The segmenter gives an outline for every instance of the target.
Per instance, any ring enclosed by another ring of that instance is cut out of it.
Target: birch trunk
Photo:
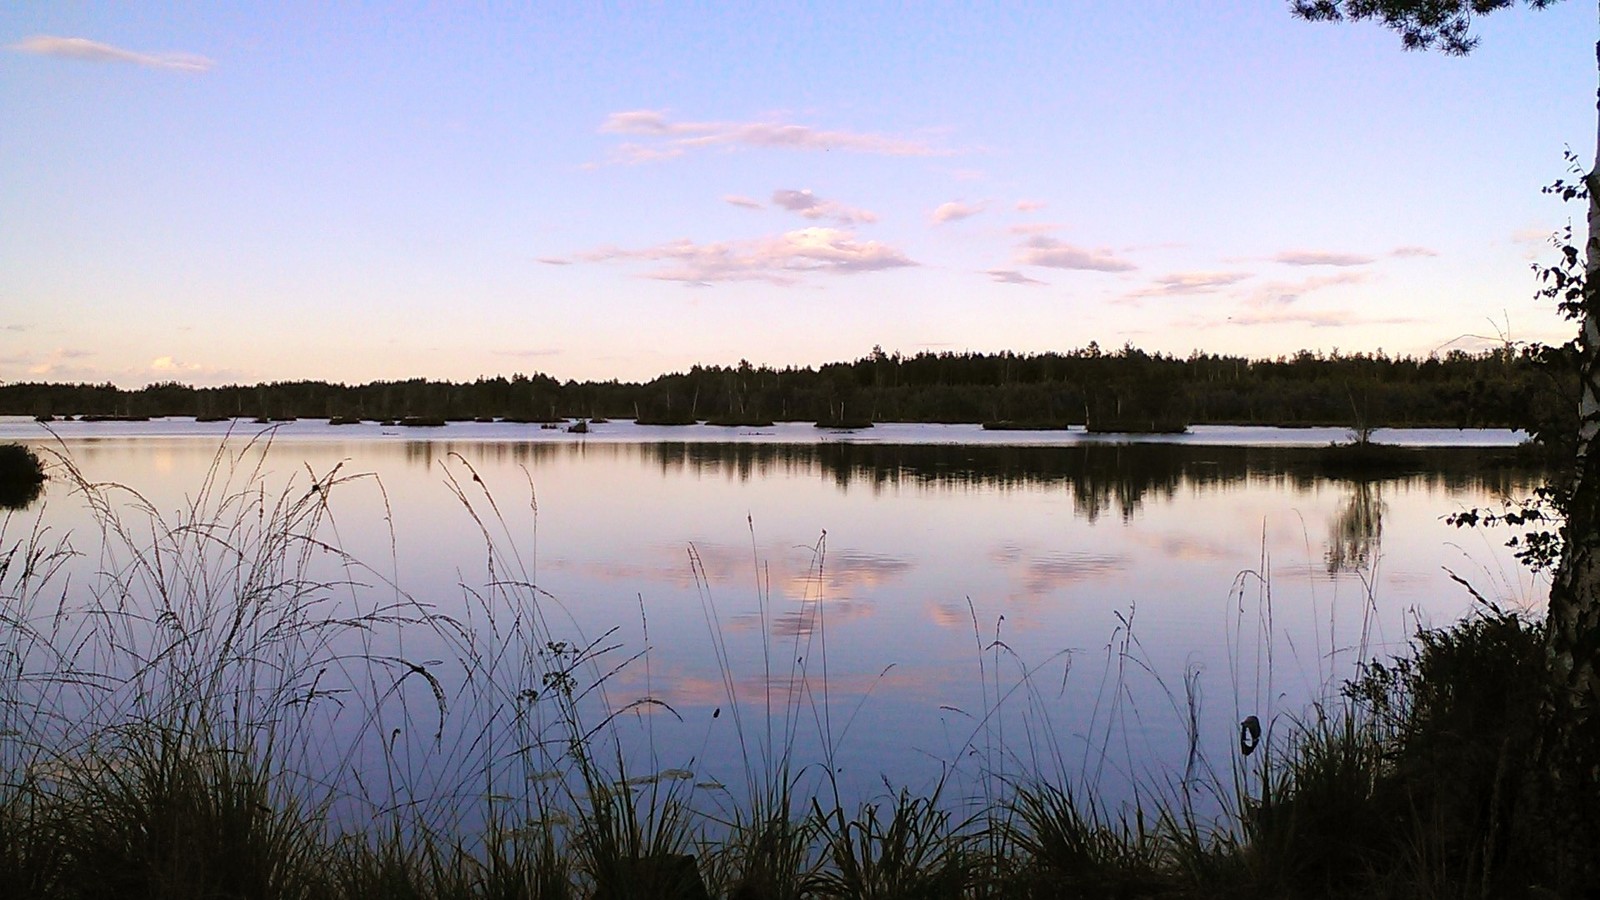
[[[1585,178],[1589,201],[1585,250],[1585,278],[1579,341],[1581,392],[1575,474],[1567,515],[1564,556],[1551,586],[1547,649],[1552,678],[1550,702],[1552,744],[1546,762],[1561,794],[1574,803],[1571,812],[1581,857],[1575,861],[1590,879],[1600,871],[1591,845],[1585,854],[1580,845],[1600,832],[1594,817],[1600,804],[1600,631],[1600,446],[1596,446],[1600,430],[1600,94],[1597,90],[1597,133],[1595,166]],[[1600,42],[1596,43],[1596,64],[1600,74]]]

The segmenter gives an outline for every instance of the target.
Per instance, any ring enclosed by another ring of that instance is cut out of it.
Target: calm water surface
[[[1381,431],[1376,438],[1428,448],[1411,470],[1363,480],[1322,475],[1316,448],[1345,437],[1343,430],[1200,428],[1178,439],[1124,442],[1074,433],[988,433],[971,426],[886,426],[846,435],[787,425],[753,431],[600,425],[586,438],[527,426],[465,424],[430,430],[290,423],[245,450],[257,428],[172,421],[56,425],[54,438],[29,421],[0,421],[0,440],[22,439],[66,454],[88,479],[134,487],[155,509],[175,515],[197,492],[218,455],[261,461],[268,490],[305,490],[308,471],[362,474],[332,492],[332,541],[432,608],[465,618],[489,577],[485,534],[447,483],[452,476],[478,499],[477,475],[500,513],[487,538],[538,587],[552,636],[586,642],[604,634],[617,662],[646,649],[606,682],[612,705],[647,696],[662,703],[629,718],[623,744],[635,771],[686,768],[704,783],[741,781],[730,688],[753,734],[766,698],[782,708],[801,669],[807,677],[792,740],[800,763],[829,757],[846,792],[868,797],[887,779],[920,788],[944,773],[1058,765],[1115,798],[1186,769],[1186,695],[1198,698],[1205,757],[1226,774],[1241,716],[1302,716],[1310,703],[1333,696],[1357,659],[1398,652],[1418,624],[1448,624],[1473,603],[1452,573],[1500,604],[1537,607],[1544,587],[1515,564],[1498,533],[1452,529],[1447,513],[1528,494],[1540,476],[1511,462],[1509,431]],[[100,533],[80,501],[53,482],[42,504],[24,513],[86,545]],[[417,638],[404,650],[428,660],[447,691],[462,677],[447,648]]]

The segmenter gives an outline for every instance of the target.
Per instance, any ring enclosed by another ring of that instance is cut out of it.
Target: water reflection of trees
[[[26,479],[0,479],[0,511],[22,510],[27,508],[42,495],[44,482],[28,478]]]
[[[1356,476],[1346,471],[1330,477],[1323,448],[1194,446],[1178,444],[1083,444],[1066,446],[900,445],[838,442],[815,444],[685,443],[634,445],[664,471],[687,470],[741,479],[779,475],[817,475],[845,489],[864,487],[877,491],[910,486],[954,489],[1065,488],[1081,515],[1092,520],[1112,510],[1127,520],[1150,498],[1167,499],[1181,491],[1228,486],[1248,481],[1275,480],[1304,491],[1323,481],[1369,487],[1364,503],[1381,503],[1372,487],[1379,483],[1401,483],[1429,489],[1471,490],[1502,494],[1523,494],[1540,482],[1542,473],[1503,448],[1431,448],[1415,450],[1405,464]],[[1363,521],[1375,522],[1381,513],[1372,508],[1366,521],[1351,513],[1351,528]]]
[[[700,475],[740,480],[776,477],[820,477],[844,489],[892,490],[908,487],[950,489],[1065,489],[1080,515],[1091,520],[1111,512],[1130,519],[1149,498],[1168,499],[1182,491],[1224,487],[1251,481],[1275,481],[1295,490],[1309,490],[1321,482],[1348,485],[1358,492],[1343,514],[1352,536],[1381,517],[1381,510],[1362,505],[1379,502],[1377,484],[1406,485],[1433,490],[1465,490],[1522,496],[1542,481],[1542,471],[1506,448],[1418,448],[1400,462],[1388,461],[1383,469],[1352,473],[1347,465],[1329,470],[1326,448],[1202,446],[1168,443],[1087,443],[1063,446],[1009,446],[952,444],[681,442],[637,443],[507,441],[454,446],[449,442],[416,442],[406,445],[409,459],[425,464],[459,450],[470,458],[533,465],[553,460],[584,457],[639,459],[667,474],[690,471]],[[1347,541],[1346,551],[1360,549]]]
[[[1367,570],[1381,543],[1383,514],[1385,506],[1381,494],[1381,482],[1359,481],[1351,485],[1349,498],[1330,524],[1329,545],[1324,557],[1329,575]]]

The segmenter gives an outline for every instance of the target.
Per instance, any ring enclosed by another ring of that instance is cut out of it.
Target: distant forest
[[[1144,352],[1130,345],[1109,353],[1092,344],[1076,351],[1040,354],[924,352],[909,357],[876,349],[856,361],[778,370],[742,361],[734,366],[697,366],[640,383],[561,381],[543,374],[484,377],[466,384],[418,379],[350,385],[313,381],[198,387],[168,382],[125,391],[111,384],[0,383],[0,413],[12,415],[134,417],[168,416],[414,420],[624,418],[663,423],[759,424],[772,421],[988,423],[997,428],[1133,423],[1129,430],[1196,423],[1349,426],[1506,426],[1545,430],[1577,405],[1560,354],[1507,348],[1480,353],[1453,352],[1423,358],[1303,352],[1273,360],[1195,353],[1185,358]]]

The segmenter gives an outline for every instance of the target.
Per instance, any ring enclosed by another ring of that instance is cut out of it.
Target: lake
[[[1521,436],[1504,430],[1380,430],[1373,438],[1418,448],[1414,464],[1368,477],[1329,476],[1320,450],[1345,430],[1196,427],[1188,435],[1130,439],[1071,432],[984,432],[976,426],[889,425],[848,433],[787,424],[753,430],[598,423],[587,436],[503,422],[406,429],[300,421],[273,426],[175,421],[40,424],[0,420],[0,440],[20,440],[71,461],[86,482],[114,484],[99,515],[58,476],[39,503],[6,519],[7,548],[43,528],[79,551],[25,612],[34,619],[88,605],[83,596],[128,562],[106,548],[105,517],[124,523],[135,545],[149,534],[145,506],[170,523],[252,508],[227,497],[304,498],[315,478],[337,470],[307,563],[326,609],[397,611],[385,625],[333,643],[338,656],[389,659],[379,706],[402,705],[403,728],[374,713],[319,713],[314,732],[327,740],[304,764],[363,777],[401,757],[411,784],[455,784],[483,753],[474,736],[505,721],[471,706],[486,695],[469,683],[490,669],[510,694],[560,689],[562,643],[604,651],[572,671],[583,685],[603,678],[603,689],[583,697],[589,722],[626,707],[604,732],[631,775],[666,774],[701,792],[738,796],[765,756],[791,749],[796,768],[848,801],[882,794],[885,782],[925,791],[944,777],[965,797],[1014,772],[1061,773],[1115,803],[1210,772],[1225,783],[1237,762],[1237,722],[1250,714],[1273,726],[1333,700],[1358,660],[1400,653],[1417,627],[1448,624],[1473,609],[1470,587],[1501,606],[1540,608],[1546,587],[1513,559],[1502,532],[1448,526],[1445,515],[1527,496],[1542,478],[1509,451]],[[80,697],[52,700],[68,719],[94,704]],[[523,640],[516,662],[483,650]],[[339,750],[380,733],[388,749]],[[427,680],[394,661],[422,663]],[[439,618],[414,628],[417,611]]]

